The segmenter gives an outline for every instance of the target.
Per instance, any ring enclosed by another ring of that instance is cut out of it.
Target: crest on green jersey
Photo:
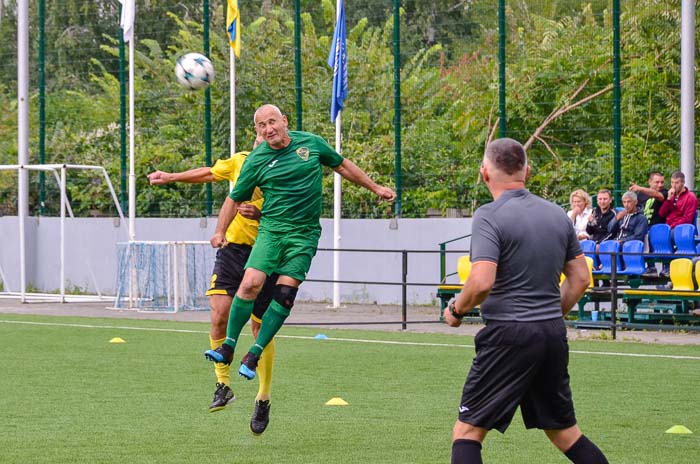
[[[310,151],[308,147],[301,147],[296,150],[296,153],[302,160],[306,161],[308,160]]]

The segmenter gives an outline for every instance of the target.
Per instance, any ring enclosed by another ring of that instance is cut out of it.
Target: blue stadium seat
[[[595,251],[596,251],[596,242],[592,240],[587,239],[582,241],[581,239],[580,244],[583,251],[584,255],[592,259],[593,261],[593,269],[597,268],[599,264]]]
[[[673,229],[674,242],[675,242],[676,248],[675,255],[695,255],[696,250],[695,243],[695,226],[692,224],[680,224]]]
[[[666,224],[656,224],[650,227],[648,235],[650,250],[653,254],[666,255],[673,255],[673,248],[671,242],[670,227]]]
[[[600,270],[594,270],[592,274],[611,274],[613,265],[617,266],[617,256],[609,253],[618,253],[620,250],[620,243],[614,240],[607,240],[599,243],[599,253],[598,257],[602,266]]]
[[[618,268],[618,274],[625,275],[642,275],[646,271],[643,252],[644,248],[644,242],[637,240],[632,240],[623,243],[622,248],[622,257],[621,262],[624,262],[624,269]]]

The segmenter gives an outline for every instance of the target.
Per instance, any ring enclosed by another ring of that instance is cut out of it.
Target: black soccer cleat
[[[234,401],[236,397],[234,393],[230,388],[230,387],[222,383],[216,382],[216,390],[214,394],[213,400],[209,408],[209,412],[215,412],[219,411],[223,409],[230,403]]]
[[[224,343],[219,347],[214,350],[209,350],[205,351],[204,355],[206,359],[218,363],[222,363],[227,365],[231,364],[233,358],[234,350],[228,345]]]
[[[268,400],[255,400],[255,408],[250,423],[250,429],[253,434],[258,435],[262,434],[266,429],[269,423],[270,401]]]
[[[256,371],[260,357],[249,351],[243,358],[239,370],[239,374],[249,380],[254,379],[256,375]]]

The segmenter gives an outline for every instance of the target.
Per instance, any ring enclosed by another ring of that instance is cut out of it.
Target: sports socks
[[[265,347],[258,364],[257,373],[259,381],[259,387],[256,400],[268,400],[270,397],[271,384],[275,353],[275,341],[274,339]]]
[[[230,386],[230,366],[223,363],[214,363],[214,368],[217,382]],[[215,340],[210,337],[210,346],[213,351],[224,343],[225,338]]]
[[[260,356],[267,345],[271,342],[273,338],[282,326],[284,322],[289,315],[291,310],[284,307],[276,301],[273,300],[263,316],[259,333],[254,345],[250,348],[250,352],[258,356]],[[229,324],[231,323],[229,319]]]
[[[453,442],[452,451],[452,457],[451,464],[482,464],[481,451],[482,446],[479,441],[466,439],[458,439]]]
[[[608,461],[600,449],[584,435],[582,435],[564,454],[570,461],[576,464],[608,464]]]
[[[232,348],[235,349],[238,338],[244,326],[250,318],[254,307],[254,300],[246,300],[241,298],[236,295],[233,300],[230,310],[227,328],[226,338],[224,342]]]

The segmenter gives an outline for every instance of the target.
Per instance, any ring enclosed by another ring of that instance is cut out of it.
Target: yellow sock
[[[271,384],[275,353],[275,341],[273,338],[265,348],[258,363],[257,373],[259,380],[259,388],[256,400],[261,400],[269,399],[270,397]]]
[[[217,382],[230,386],[230,366],[222,363],[215,363],[214,365]],[[225,340],[225,338],[215,340],[210,337],[210,345],[212,350],[214,350],[221,346]]]

